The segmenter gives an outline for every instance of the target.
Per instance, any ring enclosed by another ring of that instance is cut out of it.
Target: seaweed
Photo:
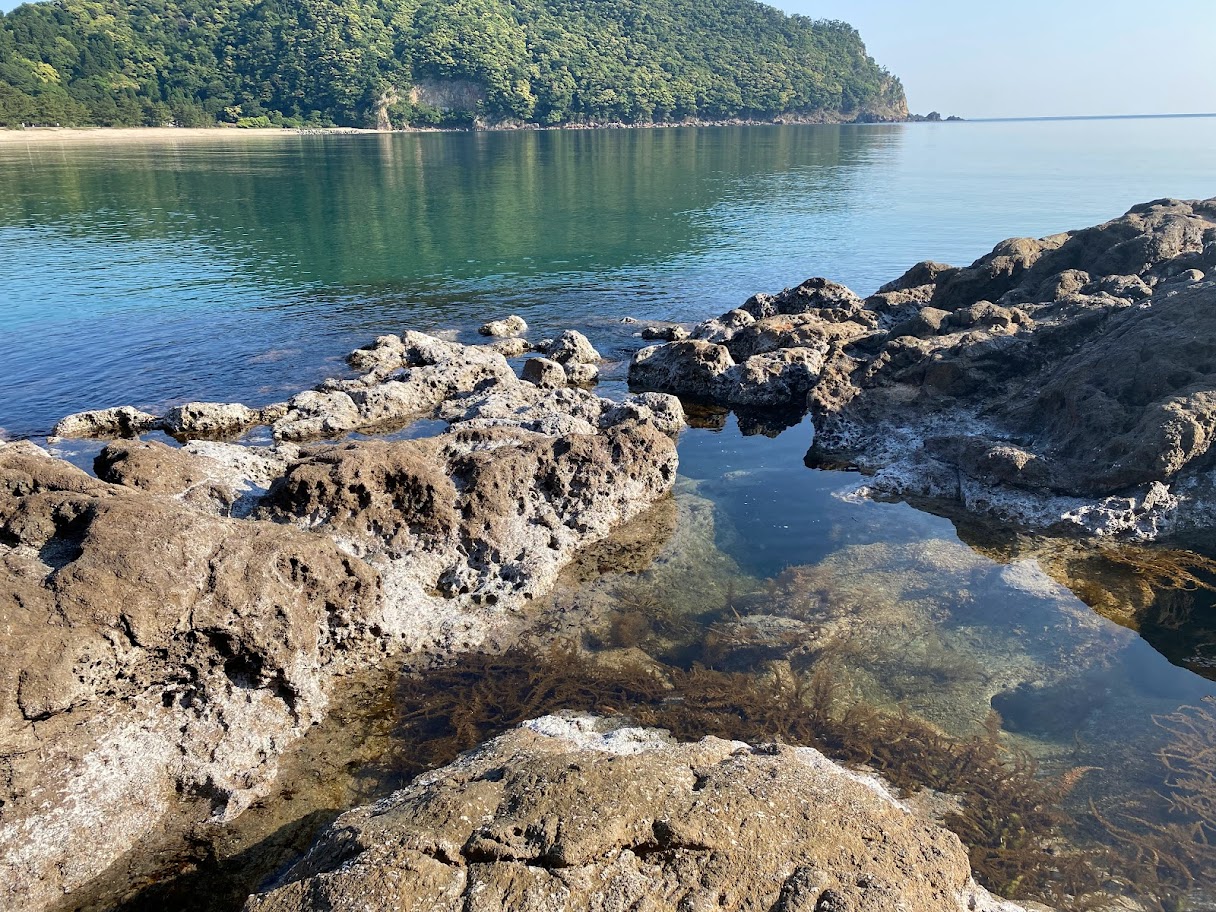
[[[1085,772],[1077,769],[1056,780],[1042,776],[1030,755],[1008,748],[1000,738],[1000,718],[993,714],[981,735],[957,739],[910,715],[880,711],[862,703],[844,703],[831,663],[820,663],[810,672],[798,673],[776,662],[762,675],[719,671],[695,663],[689,668],[635,664],[609,666],[567,644],[542,652],[518,646],[500,655],[469,654],[446,666],[404,679],[399,686],[401,752],[397,762],[415,773],[450,762],[460,753],[529,718],[565,710],[625,715],[637,724],[665,728],[680,740],[696,740],[709,735],[758,743],[776,741],[817,748],[836,760],[874,770],[905,791],[928,789],[962,796],[961,807],[944,821],[967,844],[977,878],[995,891],[1081,908],[1073,897],[1100,892],[1101,880],[1085,853],[1061,851],[1056,843],[1069,818],[1058,809],[1062,796]]]
[[[1205,706],[1184,706],[1165,716],[1154,717],[1155,723],[1171,736],[1168,742],[1155,753],[1164,770],[1163,791],[1153,796],[1163,804],[1155,815],[1152,808],[1122,810],[1116,814],[1104,813],[1091,801],[1090,812],[1119,846],[1119,881],[1136,886],[1137,892],[1155,903],[1155,908],[1169,912],[1180,907],[1177,900],[1216,868],[1216,697],[1204,697]]]

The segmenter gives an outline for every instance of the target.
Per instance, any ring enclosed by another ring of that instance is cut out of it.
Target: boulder
[[[578,364],[572,363],[565,368],[567,379],[572,384],[583,386],[591,386],[598,382],[600,375],[600,371],[598,365],[582,363]]]
[[[814,749],[749,745],[710,737],[696,743],[676,743],[663,731],[627,727],[584,715],[539,718],[486,744],[378,804],[342,815],[327,829],[302,861],[245,904],[245,912],[346,912],[376,907],[431,912],[504,909],[603,912],[610,909],[685,910],[915,910],[919,912],[1016,912],[1021,908],[991,896],[972,879],[967,854],[957,837],[902,805],[878,779],[837,766]]]
[[[478,329],[481,335],[496,337],[507,337],[520,336],[527,332],[528,326],[525,320],[517,315],[512,315],[506,318],[485,323]]]
[[[648,324],[642,328],[640,335],[643,340],[681,341],[690,337],[690,333],[686,328],[678,324]]]
[[[52,436],[68,438],[87,438],[110,439],[133,437],[152,429],[157,421],[155,416],[129,406],[75,413],[59,420],[52,431]]]
[[[264,793],[283,745],[298,737],[325,711],[325,682],[356,655],[351,643],[371,643],[367,622],[380,600],[379,574],[329,540],[285,525],[212,517],[170,497],[99,481],[29,444],[0,447],[0,625],[10,634],[0,639],[0,890],[8,907],[39,911],[60,902],[143,841],[199,823],[201,817],[230,818]],[[113,450],[105,462],[117,473],[123,461]],[[170,474],[190,471],[166,457]],[[183,815],[183,799],[195,800],[194,809]]]
[[[237,436],[261,420],[259,412],[237,403],[215,403],[193,402],[172,408],[165,416],[156,423],[156,427],[175,437],[184,438],[219,438]]]
[[[724,376],[735,367],[735,361],[724,346],[697,340],[689,340],[641,349],[635,355],[629,369],[629,383],[631,388],[664,392],[695,399],[717,400],[725,386]]]
[[[406,362],[407,349],[401,338],[393,335],[379,336],[371,345],[359,349],[349,354],[346,359],[348,364],[357,370],[368,372],[379,369],[393,370],[404,366]]]
[[[509,358],[518,357],[532,351],[532,344],[521,338],[508,338],[489,343],[486,347],[505,357]]]
[[[555,340],[550,341],[543,350],[548,357],[562,365],[577,364],[595,364],[601,361],[601,357],[584,334],[574,331],[566,331]]]
[[[270,490],[263,516],[333,534],[387,575],[396,598],[379,620],[380,628],[418,648],[466,648],[488,635],[491,618],[475,609],[517,610],[548,589],[578,549],[603,537],[665,495],[674,484],[677,461],[674,441],[651,422],[621,420],[598,431],[553,436],[503,424],[458,423],[439,437],[392,442],[364,441],[307,451]]]
[[[557,389],[569,385],[566,372],[562,365],[552,360],[544,358],[530,358],[524,365],[522,373],[522,379],[542,389]]]

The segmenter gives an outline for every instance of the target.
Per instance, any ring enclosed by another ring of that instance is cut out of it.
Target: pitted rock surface
[[[664,912],[717,909],[762,912],[897,910],[921,912],[1019,912],[1021,907],[994,898],[972,881],[966,852],[956,836],[910,812],[877,780],[848,771],[812,749],[749,745],[712,738],[693,744],[677,744],[661,731],[623,727],[585,716],[560,716],[537,719],[479,748],[376,805],[344,814],[325,832],[306,857],[268,891],[250,898],[244,912],[349,912],[379,907],[421,912],[488,910],[590,912],[632,908]]]
[[[966,269],[922,262],[865,300],[822,278],[774,296],[763,295],[692,330],[694,340],[643,349],[631,364],[630,384],[741,409],[788,408],[813,414],[816,440],[807,460],[812,466],[853,466],[875,475],[858,490],[864,494],[921,500],[1010,522],[1065,531],[1150,538],[1216,522],[1216,488],[1211,479],[1216,427],[1216,201],[1157,200],[1100,226],[1040,239],[1009,239]]]

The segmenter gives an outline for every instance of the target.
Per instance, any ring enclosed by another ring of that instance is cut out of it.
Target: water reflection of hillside
[[[682,256],[719,241],[707,236],[717,221],[702,215],[730,202],[742,185],[755,203],[789,206],[791,194],[806,198],[797,206],[825,210],[848,205],[840,193],[849,171],[872,164],[872,153],[898,141],[899,131],[827,129],[750,131],[690,130],[499,134],[452,134],[288,139],[280,143],[125,147],[117,158],[107,149],[38,150],[32,165],[8,168],[0,225],[38,224],[70,238],[142,241],[170,238],[209,243],[216,254],[248,266],[260,280],[348,289],[356,285],[382,291],[428,278],[458,282],[504,275],[612,269]],[[793,170],[801,180],[771,180]]]
[[[0,355],[10,383],[24,392],[0,405],[0,426],[17,435],[44,432],[63,413],[129,402],[154,407],[190,398],[268,402],[325,377],[325,361],[392,329],[464,326],[506,309],[517,310],[538,327],[581,327],[602,316],[667,317],[724,308],[772,283],[774,246],[762,231],[792,204],[815,214],[785,246],[849,219],[849,188],[864,184],[866,170],[899,147],[900,129],[789,128],[785,129],[307,137],[209,144],[0,148],[0,299]],[[82,365],[80,373],[47,372],[47,363]],[[799,176],[796,192],[780,179],[786,172]],[[287,354],[267,363],[266,353]]]

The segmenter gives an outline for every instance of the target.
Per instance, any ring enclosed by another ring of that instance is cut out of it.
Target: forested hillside
[[[750,0],[52,0],[23,6],[0,18],[0,125],[41,124],[152,125],[297,124],[370,126],[515,122],[551,124],[605,120],[639,122],[795,115],[848,119],[898,118],[906,113],[902,85],[867,55],[858,33],[845,23],[790,16]]]

